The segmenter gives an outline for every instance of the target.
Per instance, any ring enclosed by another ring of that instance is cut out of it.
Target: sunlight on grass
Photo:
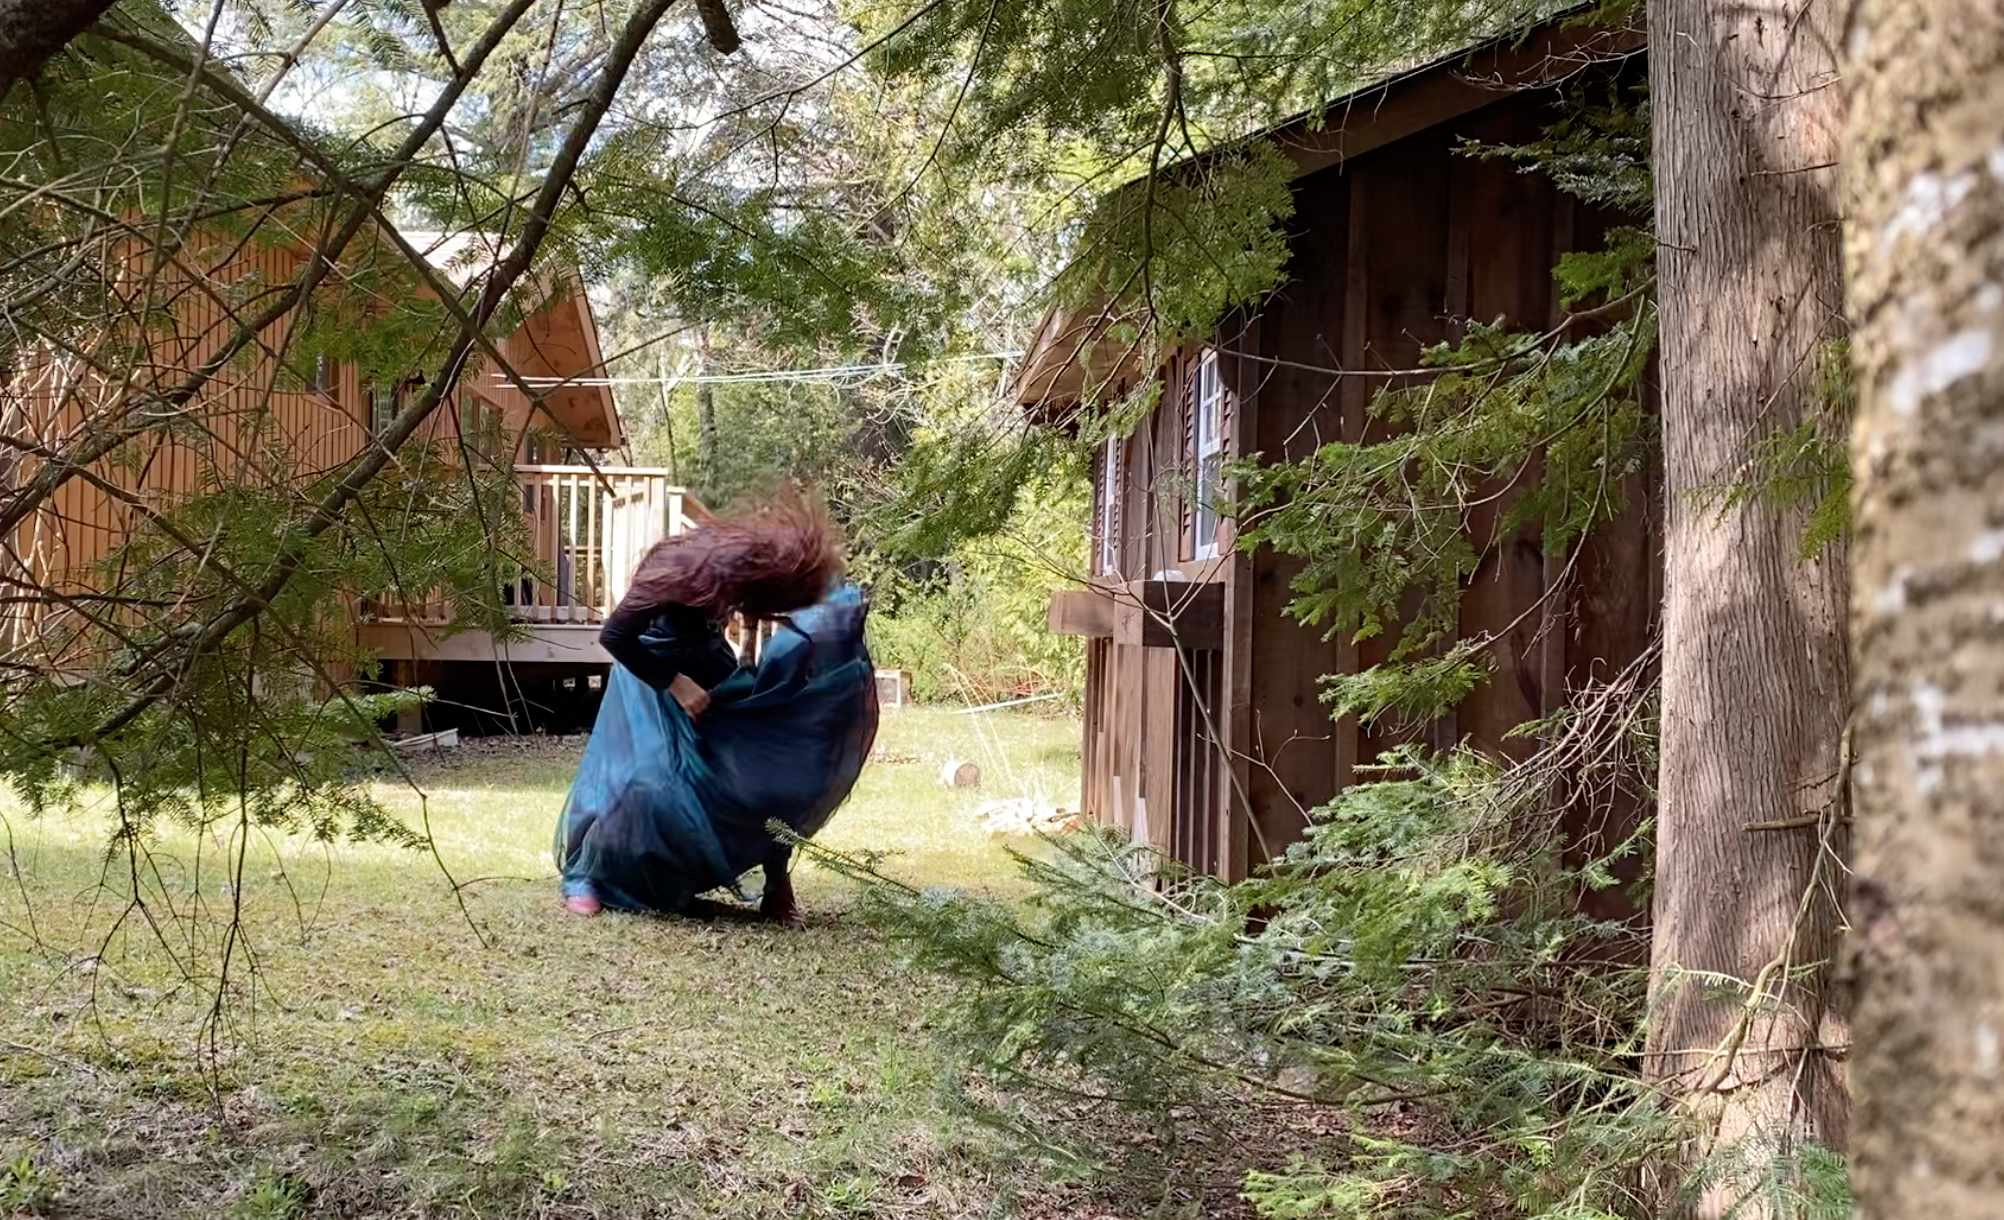
[[[814,868],[801,870],[807,930],[624,917],[582,921],[559,915],[549,841],[578,743],[477,744],[420,763],[424,799],[387,777],[377,791],[402,818],[428,827],[458,894],[427,854],[381,844],[322,844],[255,833],[239,893],[227,866],[233,821],[151,840],[137,877],[146,911],[129,909],[134,877],[123,852],[106,856],[113,820],[105,807],[35,820],[7,811],[13,869],[0,861],[0,1111],[0,1171],[13,1164],[39,1206],[66,1216],[969,1216],[994,1214],[1022,1174],[943,1106],[924,1040],[935,991],[897,972],[882,944],[845,918],[846,883]],[[888,870],[913,882],[1006,890],[1016,883],[1006,854],[976,823],[983,803],[1017,795],[1071,806],[1078,795],[1078,727],[1062,719],[910,709],[887,713],[877,758],[822,840],[842,850],[895,851]],[[219,1028],[204,1036],[231,909],[244,911]],[[978,790],[942,789],[936,777],[947,756],[974,760],[985,774]],[[27,1206],[0,1195],[0,1214]]]

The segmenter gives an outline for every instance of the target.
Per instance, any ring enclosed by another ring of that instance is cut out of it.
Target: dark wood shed
[[[1298,167],[1286,282],[1261,306],[1228,319],[1206,343],[1172,351],[1150,374],[1163,382],[1158,407],[1130,435],[1110,441],[1095,458],[1093,585],[1053,599],[1051,629],[1088,638],[1084,799],[1088,811],[1194,868],[1238,879],[1279,852],[1391,737],[1330,719],[1320,698],[1320,678],[1382,661],[1385,644],[1325,640],[1284,613],[1296,564],[1272,553],[1235,550],[1232,521],[1214,519],[1203,502],[1232,497],[1218,464],[1243,453],[1297,459],[1326,441],[1375,439],[1365,408],[1383,370],[1412,369],[1423,346],[1456,336],[1470,318],[1540,328],[1561,318],[1550,270],[1560,252],[1591,247],[1617,218],[1577,204],[1542,176],[1454,153],[1461,139],[1525,143],[1554,120],[1560,79],[1582,71],[1641,74],[1640,36],[1554,24],[1396,77],[1338,102],[1325,113],[1266,132]],[[1570,688],[1617,671],[1647,650],[1659,598],[1658,497],[1647,474],[1629,492],[1631,511],[1562,555],[1545,555],[1536,531],[1495,538],[1494,515],[1469,523],[1483,559],[1463,598],[1461,636],[1494,635],[1495,673],[1435,734],[1498,752],[1523,748],[1507,732],[1558,708]],[[1017,400],[1048,419],[1063,417],[1090,385],[1123,376],[1077,356],[1098,320],[1052,315],[1017,379]]]

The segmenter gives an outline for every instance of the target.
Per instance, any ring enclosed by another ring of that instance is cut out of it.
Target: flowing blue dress
[[[694,721],[670,694],[645,684],[623,665],[614,664],[590,740],[557,826],[554,849],[566,896],[590,894],[606,906],[634,911],[681,912],[700,894],[725,888],[741,895],[740,877],[772,858],[777,846],[767,824],[776,820],[804,838],[817,833],[850,793],[873,742],[879,720],[873,669],[865,641],[866,599],[857,587],[845,584],[820,603],[783,621],[754,666],[739,669],[710,690],[710,704]]]

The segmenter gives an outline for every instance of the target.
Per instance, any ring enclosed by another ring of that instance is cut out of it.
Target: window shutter
[[[1100,570],[1105,552],[1104,524],[1106,519],[1107,448],[1101,445],[1091,464],[1092,485],[1089,570],[1096,573]]]
[[[1110,452],[1108,481],[1111,500],[1111,511],[1109,515],[1111,543],[1109,549],[1113,562],[1110,574],[1120,579],[1124,568],[1123,544],[1124,540],[1124,517],[1127,483],[1124,473],[1126,462],[1126,438],[1116,437]]]
[[[1234,423],[1236,414],[1237,380],[1244,366],[1236,357],[1227,366],[1221,353],[1219,374],[1221,383],[1219,437],[1220,466],[1228,466],[1235,458]],[[1234,498],[1237,492],[1228,474],[1221,470],[1217,495],[1226,500]],[[1225,548],[1228,538],[1235,536],[1235,523],[1228,526],[1224,519],[1219,524],[1219,544],[1221,551]],[[1228,367],[1233,376],[1228,380],[1224,374]]]
[[[1196,435],[1197,391],[1202,358],[1200,352],[1183,358],[1180,403],[1182,448],[1179,464],[1182,476],[1178,557],[1185,561],[1194,557],[1196,533],[1195,517],[1198,485],[1198,469]]]
[[[1221,402],[1220,419],[1220,452],[1224,462],[1230,462],[1234,456],[1233,427],[1236,411],[1236,379],[1241,363],[1235,358],[1227,366],[1221,354],[1220,361]],[[1232,370],[1233,378],[1227,379],[1224,372],[1228,366]]]

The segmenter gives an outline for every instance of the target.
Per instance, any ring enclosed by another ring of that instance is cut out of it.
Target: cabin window
[[[1116,436],[1106,440],[1101,457],[1101,489],[1098,526],[1099,550],[1098,571],[1103,574],[1117,575],[1119,567],[1118,506],[1121,493],[1121,439]]]
[[[332,358],[323,353],[316,357],[314,371],[314,389],[332,395],[336,390],[338,366]]]
[[[1194,529],[1194,554],[1199,560],[1217,557],[1218,515],[1216,505],[1222,491],[1224,393],[1216,351],[1207,351],[1199,362],[1194,407],[1194,433],[1195,463],[1193,495],[1195,500]]]
[[[501,453],[502,420],[499,411],[483,399],[469,393],[460,395],[460,424],[462,440],[469,450],[492,460],[499,460]]]
[[[372,436],[380,437],[387,432],[397,413],[396,396],[391,388],[371,382],[364,386],[364,395],[369,411],[369,429]]]

